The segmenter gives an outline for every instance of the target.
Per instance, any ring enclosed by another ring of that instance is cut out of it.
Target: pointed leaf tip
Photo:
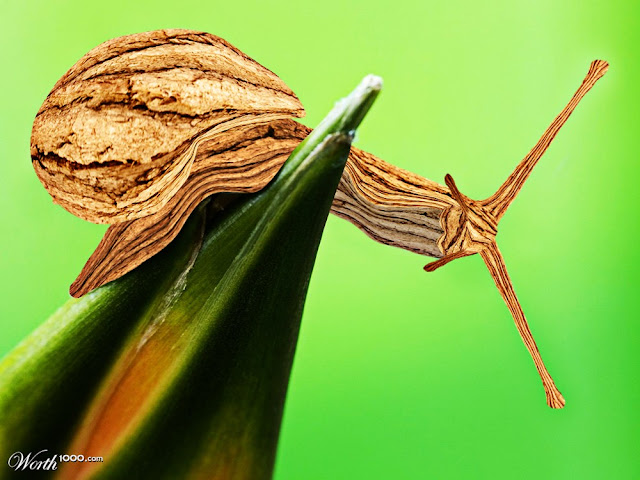
[[[361,122],[382,89],[382,78],[371,74],[365,77],[351,94],[342,101],[346,103],[346,109],[340,126],[340,130],[351,134]]]

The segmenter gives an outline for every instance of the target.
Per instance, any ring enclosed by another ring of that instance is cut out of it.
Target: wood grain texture
[[[165,248],[177,235],[188,217],[198,204],[211,195],[222,192],[250,193],[261,190],[271,181],[295,147],[310,133],[310,129],[290,119],[286,119],[229,130],[226,135],[204,141],[198,149],[191,175],[178,194],[173,196],[163,208],[154,214],[110,226],[100,243],[70,288],[71,295],[78,297],[125,274]],[[442,256],[436,243],[443,233],[439,220],[444,206],[454,204],[446,190],[433,182],[389,164],[371,154],[352,147],[347,165],[340,182],[331,210],[335,214],[348,220],[377,241],[429,256]]]
[[[353,147],[333,203],[331,212],[351,222],[373,239],[384,244],[397,247],[427,256],[441,257],[442,253],[437,244],[444,232],[440,219],[445,208],[455,205],[447,189],[429,180],[385,162],[371,154]]]
[[[521,189],[537,163],[583,97],[607,71],[609,64],[601,59],[592,62],[584,80],[569,102],[546,130],[533,148],[518,165],[512,173],[494,195],[482,201],[473,200],[461,193],[452,177],[447,174],[445,181],[456,204],[443,210],[441,220],[444,233],[437,243],[443,254],[441,259],[426,266],[425,270],[431,272],[455,259],[479,253],[483,259],[499,291],[512,315],[518,330],[528,350],[541,377],[548,405],[552,408],[563,408],[565,401],[544,364],[521,307],[495,239],[499,222]]]
[[[248,193],[261,190],[271,181],[300,140],[306,136],[308,129],[291,120],[281,120],[270,123],[248,125],[229,131],[227,135],[203,142],[195,158],[192,174],[182,186],[180,192],[172,197],[163,208],[151,215],[115,224],[109,227],[103,238],[70,288],[71,296],[79,297],[100,286],[122,276],[161,251],[175,238],[194,209],[210,195],[221,192],[237,192]]]
[[[560,129],[564,125],[579,103],[600,78],[608,71],[609,63],[603,60],[596,60],[591,63],[588,71],[582,83],[571,99],[543,134],[539,140],[514,171],[494,194],[483,202],[486,209],[499,221],[519,192],[540,158],[548,148]]]
[[[552,408],[556,409],[565,407],[565,400],[545,366],[522,309],[505,266],[504,260],[496,243],[492,241],[485,249],[481,250],[480,254],[509,310],[515,322],[518,331],[527,349],[531,356],[542,381],[547,403]]]
[[[116,38],[104,43],[87,53],[57,82],[40,109],[33,124],[31,147],[32,162],[38,177],[56,202],[75,215],[95,223],[116,223],[156,213],[174,196],[189,176],[198,145],[241,125],[304,115],[304,109],[295,95],[277,76],[220,38],[206,33],[186,30],[160,30]]]

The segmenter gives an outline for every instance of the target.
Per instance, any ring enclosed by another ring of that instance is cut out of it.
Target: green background
[[[0,203],[0,354],[5,354],[68,298],[67,289],[106,229],[77,219],[52,203],[31,169],[29,150],[30,129],[35,113],[57,79],[89,49],[110,38],[139,31],[177,27],[204,30],[223,37],[276,73],[297,93],[309,113],[303,123],[312,126],[368,72],[383,76],[385,89],[360,130],[356,144],[390,162],[437,181],[451,172],[462,191],[473,198],[485,198],[498,187],[578,87],[592,59],[605,58],[612,68],[577,109],[502,222],[498,239],[516,288],[545,361],[567,401],[566,409],[554,412],[545,405],[541,383],[508,313],[479,256],[468,257],[429,275],[421,269],[428,259],[371,241],[352,225],[333,216],[329,219],[313,275],[288,396],[275,479],[535,478],[624,479],[639,478],[638,291],[638,220],[640,60],[640,6],[630,1],[519,2],[327,1],[310,3],[155,1],[53,1],[3,2],[1,13]]]

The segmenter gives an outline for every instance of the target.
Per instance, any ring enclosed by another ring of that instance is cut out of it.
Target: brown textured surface
[[[441,219],[444,232],[438,244],[443,254],[443,258],[426,266],[425,270],[432,271],[457,258],[479,253],[482,257],[512,315],[518,330],[535,364],[543,383],[548,405],[553,408],[563,408],[565,401],[547,370],[532,335],[510,279],[502,256],[495,241],[498,223],[523,186],[536,164],[583,97],[608,70],[608,62],[597,60],[592,63],[584,80],[567,105],[554,120],[533,148],[525,157],[495,194],[485,200],[475,201],[460,193],[452,177],[447,174],[445,181],[453,197],[456,201],[456,205],[444,209]]]
[[[188,178],[198,144],[242,125],[304,115],[303,107],[291,90],[275,75],[220,38],[206,33],[183,30],[161,30],[122,37],[103,43],[86,54],[58,81],[38,112],[32,129],[31,154],[36,173],[55,201],[75,215],[95,223],[115,223],[155,213],[163,207]]]
[[[565,400],[545,366],[522,309],[505,266],[504,260],[496,243],[492,242],[484,249],[479,252],[489,271],[514,320],[519,333],[525,345],[531,356],[542,381],[547,403],[552,408],[564,408]]]
[[[123,275],[160,251],[173,240],[190,214],[202,200],[217,192],[256,192],[268,184],[297,145],[312,130],[292,120],[287,119],[230,130],[225,135],[203,142],[198,149],[191,175],[187,181],[162,209],[151,215],[112,225],[69,290],[73,296],[80,296]],[[331,212],[350,221],[377,241],[434,257],[442,256],[436,243],[443,233],[439,219],[444,206],[454,204],[444,188],[428,180],[389,164],[366,152],[352,147],[348,163],[339,185]]]
[[[176,195],[172,197],[164,207],[154,214],[110,226],[100,243],[85,265],[82,271],[70,288],[71,295],[78,297],[127,273],[165,248],[177,235],[191,213],[202,200],[217,192],[255,192],[265,187],[277,173],[289,155],[309,130],[292,120],[280,120],[268,124],[252,125],[232,130],[225,136],[203,143],[196,156],[192,173]]]
[[[428,256],[439,257],[443,255],[437,244],[444,232],[440,221],[440,217],[444,209],[455,204],[446,189],[436,183],[383,161],[371,154],[353,147],[332,206],[331,212],[351,222],[376,241]]]

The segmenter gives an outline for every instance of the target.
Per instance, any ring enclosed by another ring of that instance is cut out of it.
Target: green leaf
[[[307,288],[321,235],[337,185],[346,161],[354,131],[380,90],[380,79],[368,76],[350,96],[338,103],[324,121],[295,150],[271,184],[256,195],[221,196],[199,207],[170,247],[129,274],[80,299],[70,301],[0,363],[0,456],[48,450],[40,459],[62,453],[104,457],[103,463],[63,463],[56,474],[64,478],[217,478],[258,479],[271,477],[285,396]]]

